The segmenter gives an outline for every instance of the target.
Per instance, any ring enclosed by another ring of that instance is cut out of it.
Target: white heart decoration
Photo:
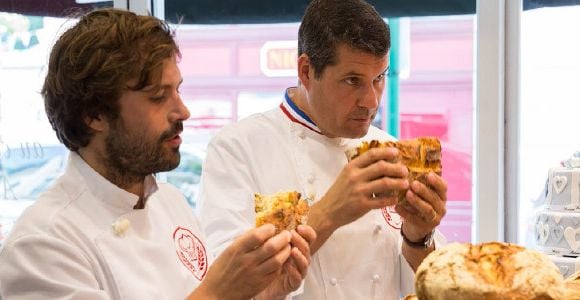
[[[557,243],[559,243],[563,236],[564,232],[564,228],[561,226],[554,226],[551,231],[552,237],[553,235]]]
[[[563,191],[567,184],[567,177],[565,176],[554,176],[553,179],[553,184],[555,191],[559,194]]]
[[[567,227],[564,232],[564,236],[568,244],[573,252],[576,252],[580,246],[580,244],[576,239],[576,235],[580,233],[580,229],[576,229],[569,227]]]
[[[554,220],[556,224],[559,224],[561,220],[562,216],[563,215],[557,214],[554,215]]]
[[[546,214],[541,214],[539,217],[540,221],[544,222],[544,223],[548,221],[548,215]]]
[[[538,223],[536,228],[537,232],[537,234],[536,236],[538,240],[539,244],[544,245],[546,242],[549,236],[549,225],[547,224]]]

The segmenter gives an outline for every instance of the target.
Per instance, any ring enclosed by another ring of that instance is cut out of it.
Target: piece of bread
[[[301,198],[301,193],[294,191],[285,191],[270,195],[262,195],[258,193],[254,194],[256,218],[256,228],[267,223],[273,224],[276,228],[276,234],[284,230],[291,230],[296,228],[300,224],[306,224],[309,207],[308,202]]]
[[[434,251],[425,258],[418,268],[416,274],[415,289],[418,299],[440,300],[447,299],[462,299],[483,300],[510,299],[514,300],[535,299],[550,299],[555,300],[565,299],[565,284],[562,276],[558,269],[550,259],[542,253],[513,244],[496,242],[490,242],[475,245],[468,243],[453,243]]]
[[[580,271],[575,273],[569,277],[565,280],[566,290],[566,299],[573,300],[580,300]]]
[[[390,141],[381,142],[376,140],[371,140],[370,142],[364,141],[357,147],[346,152],[347,157],[349,161],[359,156],[372,148],[389,147],[395,147],[399,150],[398,161],[405,165],[409,171],[408,179],[410,184],[415,180],[419,181],[426,184],[426,176],[430,171],[440,175],[442,174],[441,153],[441,145],[439,140],[435,137],[420,137],[415,139],[401,140],[396,142]],[[399,202],[405,201],[406,189],[398,192]]]
[[[402,299],[405,300],[418,300],[417,296],[414,294],[410,294],[408,295],[404,298]]]

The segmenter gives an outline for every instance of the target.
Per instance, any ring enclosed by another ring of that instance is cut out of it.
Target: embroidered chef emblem
[[[381,210],[382,214],[388,225],[394,228],[395,229],[400,229],[402,224],[402,219],[398,213],[394,210],[394,207],[390,206],[392,207],[383,207]]]
[[[181,227],[177,227],[173,233],[173,237],[177,254],[182,263],[187,267],[200,282],[203,279],[208,269],[208,262],[205,248],[202,242],[188,229]]]

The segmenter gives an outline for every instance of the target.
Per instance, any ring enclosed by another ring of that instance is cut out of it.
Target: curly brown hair
[[[119,112],[118,100],[123,89],[139,90],[160,79],[164,61],[172,56],[181,57],[179,49],[174,39],[174,32],[167,23],[152,16],[140,16],[128,11],[108,8],[94,11],[82,16],[77,24],[63,33],[53,47],[49,59],[48,70],[41,93],[44,99],[45,109],[50,123],[60,141],[71,151],[76,151],[89,143],[93,133],[86,123],[87,119],[103,116],[111,120],[118,120]],[[128,80],[137,80],[136,85],[128,86]]]
[[[298,55],[304,54],[308,55],[310,62],[314,69],[315,77],[319,79],[325,67],[336,63],[336,51],[339,45],[345,44],[355,49],[370,53],[378,57],[386,56],[390,48],[390,30],[388,26],[373,6],[363,0],[313,0],[307,7],[300,26],[298,36]]]

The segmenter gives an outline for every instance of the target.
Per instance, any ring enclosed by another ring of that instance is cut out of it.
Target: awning
[[[179,22],[183,24],[227,24],[299,22],[309,0],[278,1],[266,0],[167,0],[165,6],[166,19],[174,23]],[[474,14],[476,9],[476,0],[369,0],[384,17],[423,16]],[[112,6],[114,1],[106,1],[88,4],[79,4],[74,0],[0,0],[0,12],[9,12],[27,15],[64,17],[76,10],[89,10],[97,7]],[[574,5],[580,4],[580,0],[523,0],[524,10],[544,7]]]

